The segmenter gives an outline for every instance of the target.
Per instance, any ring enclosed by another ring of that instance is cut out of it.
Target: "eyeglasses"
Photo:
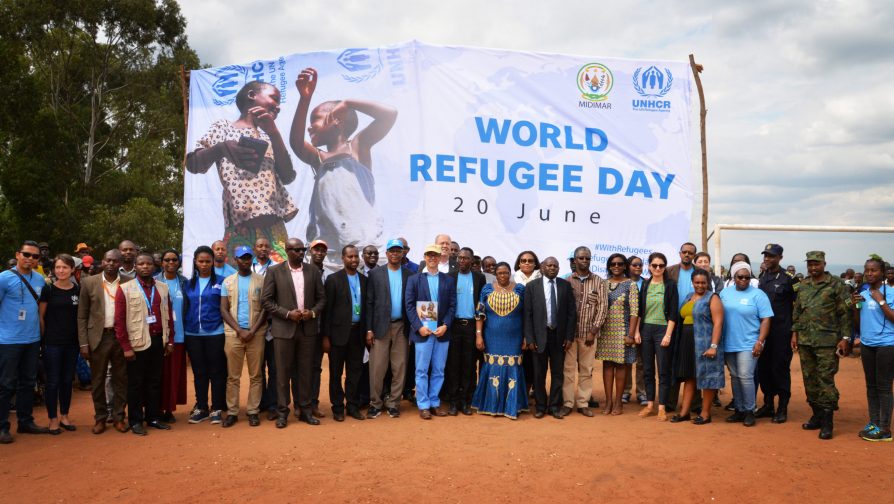
[[[748,280],[750,279],[750,275],[736,275],[735,278],[737,280]]]
[[[300,253],[308,251],[306,247],[287,247],[286,250],[288,252],[296,252]]]
[[[655,269],[663,269],[667,266],[665,264],[653,263],[649,266]]]
[[[178,262],[180,261],[176,258],[165,258],[164,257],[163,262]]]
[[[523,258],[519,260],[520,263],[525,264],[531,263],[531,264],[535,263],[535,259]]]
[[[625,264],[622,262],[613,262],[608,265],[611,267],[623,267]]]

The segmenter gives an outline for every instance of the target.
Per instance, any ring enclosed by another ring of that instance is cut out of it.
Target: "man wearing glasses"
[[[274,340],[275,365],[277,372],[277,391],[278,413],[276,428],[287,427],[290,399],[290,387],[293,371],[297,366],[297,379],[299,396],[295,398],[297,403],[296,409],[300,408],[300,419],[311,425],[319,425],[320,421],[312,415],[311,391],[314,351],[319,333],[318,321],[325,305],[325,294],[320,270],[312,265],[305,265],[303,261],[307,249],[301,240],[292,238],[286,242],[287,261],[270,267],[265,278],[262,294],[263,309],[272,316],[272,333]]]
[[[359,269],[362,274],[369,276],[371,270],[377,266],[379,258],[379,250],[373,245],[368,245],[362,249],[362,259],[363,263]]]
[[[44,278],[33,269],[33,264],[40,256],[40,251],[37,243],[29,240],[24,242],[16,254],[16,268],[0,273],[0,445],[13,442],[8,419],[11,395],[16,394],[16,413],[18,420],[17,433],[44,434],[49,432],[48,428],[36,426],[32,415],[34,395],[40,348],[40,329],[38,311],[38,299],[45,282]]]

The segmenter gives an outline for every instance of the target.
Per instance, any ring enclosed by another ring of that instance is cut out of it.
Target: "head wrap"
[[[735,277],[736,273],[741,270],[747,270],[750,274],[752,273],[751,268],[749,264],[743,261],[735,262],[731,267],[730,272],[731,277]]]

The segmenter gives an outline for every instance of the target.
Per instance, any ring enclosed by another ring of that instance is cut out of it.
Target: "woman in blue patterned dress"
[[[500,415],[516,419],[520,411],[527,411],[528,407],[527,389],[522,364],[522,350],[523,340],[522,319],[524,286],[511,280],[511,267],[505,261],[496,265],[495,273],[496,281],[483,287],[476,319],[476,347],[484,353],[484,361],[479,374],[479,381],[471,404],[480,414]]]
[[[708,271],[697,268],[693,271],[691,279],[694,290],[685,300],[681,309],[681,324],[677,336],[678,340],[674,362],[675,373],[685,385],[680,413],[672,418],[670,422],[690,421],[690,408],[696,389],[703,391],[702,411],[692,422],[698,425],[711,423],[711,406],[717,390],[725,387],[724,356],[721,341],[724,311],[720,296],[710,290],[711,277]]]

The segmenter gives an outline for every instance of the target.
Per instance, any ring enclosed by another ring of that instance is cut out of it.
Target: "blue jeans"
[[[449,341],[439,341],[433,336],[429,336],[423,341],[414,343],[416,347],[415,356],[415,374],[417,407],[421,410],[440,406],[439,394],[444,382],[444,371],[448,354]],[[429,367],[431,372],[429,377]]]
[[[758,359],[753,356],[751,351],[742,351],[740,352],[731,352],[725,354],[725,362],[729,368],[736,411],[741,412],[753,411],[755,408],[756,388],[755,377],[755,371]]]
[[[10,400],[14,392],[16,397],[16,412],[19,425],[33,423],[33,413],[34,390],[37,374],[40,342],[24,344],[0,344],[0,430],[10,430],[10,424],[8,420]]]
[[[45,400],[48,418],[53,419],[57,418],[57,401],[61,415],[67,415],[71,404],[73,379],[79,353],[79,348],[77,342],[65,345],[46,345],[44,352],[44,362],[46,374]]]

